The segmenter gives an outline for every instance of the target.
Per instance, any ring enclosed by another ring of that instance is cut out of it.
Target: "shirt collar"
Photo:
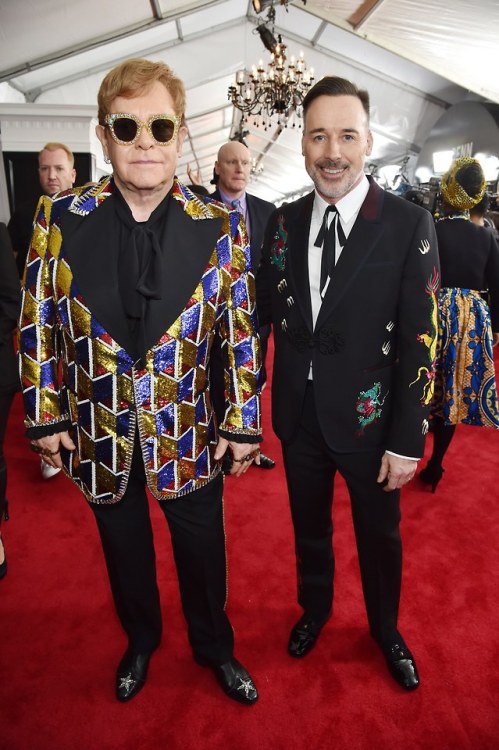
[[[347,224],[353,217],[357,215],[365,199],[370,187],[369,182],[365,174],[364,174],[359,184],[352,189],[335,204],[339,215],[343,223]],[[314,211],[322,218],[326,209],[329,204],[315,190]]]
[[[219,188],[220,195],[223,201],[227,206],[232,207],[232,204],[235,199],[230,197],[226,194]],[[236,200],[239,200],[241,207],[244,212],[246,211],[246,193],[244,193]]]

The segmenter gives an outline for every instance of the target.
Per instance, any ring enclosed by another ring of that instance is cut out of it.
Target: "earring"
[[[111,164],[111,160],[107,154],[104,154],[104,162],[107,164]]]

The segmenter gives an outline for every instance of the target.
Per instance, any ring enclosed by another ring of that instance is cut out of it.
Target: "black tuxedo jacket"
[[[380,448],[408,457],[420,457],[423,453],[429,405],[432,396],[437,324],[438,253],[433,220],[429,212],[409,202],[385,192],[370,179],[370,189],[333,273],[314,330],[313,326],[308,267],[308,245],[314,193],[276,210],[267,227],[257,285],[257,304],[260,323],[273,322],[275,349],[272,396],[273,429],[282,441],[291,441],[298,427],[310,366],[312,362],[315,399],[322,432],[331,449],[338,452],[357,452]]]
[[[275,210],[275,204],[246,193],[246,199],[249,216],[251,232],[251,238],[250,242],[251,252],[251,267],[256,275],[261,259],[261,252],[265,229],[268,221],[270,217]],[[217,188],[210,197],[223,202],[222,196]]]

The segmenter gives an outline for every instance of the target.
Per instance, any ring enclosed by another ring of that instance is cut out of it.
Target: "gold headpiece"
[[[475,197],[471,197],[464,189],[458,181],[456,177],[457,172],[464,166],[475,164],[480,166],[478,161],[474,158],[463,156],[455,160],[446,174],[442,177],[441,186],[441,190],[443,197],[448,204],[460,210],[470,209],[481,201],[486,189],[486,181],[484,175],[483,177],[479,193]]]

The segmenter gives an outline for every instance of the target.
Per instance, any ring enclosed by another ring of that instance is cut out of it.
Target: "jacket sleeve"
[[[28,253],[26,270],[22,286],[21,309],[19,324],[19,355],[21,384],[26,415],[25,425],[28,429],[28,436],[35,437],[67,429],[69,416],[61,410],[59,394],[58,361],[56,342],[56,309],[52,277],[61,241],[59,227],[51,224],[52,200],[44,195],[38,203],[33,233]]]
[[[255,278],[251,270],[250,248],[244,222],[236,210],[229,213],[231,229],[231,243],[232,247],[230,272],[231,276],[228,296],[220,328],[222,346],[225,350],[224,363],[225,367],[226,401],[229,405],[219,431],[223,437],[241,442],[258,442],[261,438],[260,380],[261,374],[261,354],[256,311]]]
[[[270,217],[267,223],[262,248],[261,260],[256,278],[256,286],[257,304],[259,325],[269,325],[272,321],[272,313],[270,283],[270,275],[271,271],[270,264],[270,250],[275,231],[277,211],[276,209]]]
[[[428,418],[434,387],[438,324],[438,293],[440,281],[439,262],[436,234],[432,215],[423,209],[408,244],[398,297],[397,369],[394,381],[393,408],[388,441],[386,448],[393,453],[417,459],[423,455],[425,439],[428,429]]]

